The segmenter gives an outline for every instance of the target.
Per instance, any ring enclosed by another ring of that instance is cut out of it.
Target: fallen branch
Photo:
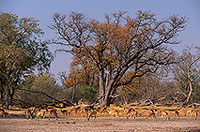
[[[70,102],[68,100],[66,104],[65,102],[67,101],[65,100],[66,101],[61,101],[45,93],[41,91],[36,91],[24,89],[21,88],[17,90],[20,90],[34,93],[39,93],[44,95],[50,98],[56,103],[61,103],[65,105],[66,106],[72,106],[74,105]]]
[[[182,95],[184,99],[185,98],[187,97],[185,93],[181,92],[177,92],[173,93],[174,92],[170,93],[164,96],[165,97],[161,97],[155,101],[158,101],[156,102],[162,101],[168,99],[169,99],[175,102],[182,103],[180,97],[180,95]],[[179,97],[179,98],[178,99],[178,97]]]

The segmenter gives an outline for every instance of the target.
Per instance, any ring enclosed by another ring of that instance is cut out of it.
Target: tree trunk
[[[13,86],[10,88],[13,89],[9,91],[10,95],[9,94],[10,98],[10,104],[12,105],[13,104],[13,100],[16,88]]]
[[[191,76],[190,77],[190,73],[191,75],[190,70],[188,70],[187,77],[189,81],[189,88],[190,90],[187,97],[186,102],[185,100],[184,104],[188,104],[190,100],[193,90]]]
[[[73,90],[72,93],[73,91],[72,96],[72,103],[76,103],[76,84],[73,88]]]
[[[105,86],[103,77],[103,73],[101,70],[99,73],[99,98],[102,98],[98,101],[101,103],[104,101],[105,97]]]
[[[8,77],[6,80],[6,109],[10,108],[9,107],[9,90],[8,81]]]
[[[110,81],[108,86],[106,87],[106,91],[104,100],[100,103],[101,105],[102,106],[106,106],[104,105],[109,106],[111,102],[111,96],[113,88],[114,80],[113,80],[111,81]]]
[[[189,90],[188,96],[186,100],[186,103],[189,103],[190,101],[193,90],[191,80],[189,83],[190,92]]]
[[[111,102],[111,99],[109,95],[106,95],[104,99],[101,103],[101,106],[109,106]]]
[[[4,99],[3,95],[4,93],[3,80],[0,80],[0,100],[2,104]]]
[[[194,65],[200,58],[200,56],[199,56],[192,62],[191,63],[188,67],[187,73],[187,77],[189,81],[189,88],[190,90],[187,97],[186,102],[185,100],[184,104],[188,104],[191,98],[192,93],[193,91],[192,82],[191,75],[191,71],[192,65]]]

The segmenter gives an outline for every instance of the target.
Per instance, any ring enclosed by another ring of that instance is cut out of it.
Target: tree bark
[[[186,102],[185,100],[184,104],[188,104],[190,100],[192,93],[193,90],[191,77],[190,74],[191,76],[190,69],[188,69],[187,76],[187,77],[189,81],[189,90],[190,90],[187,97]]]
[[[113,86],[115,85],[113,85],[115,81],[113,78],[109,83],[110,84],[106,87],[104,88],[106,89],[105,93],[105,97],[103,101],[101,102],[101,106],[105,106],[103,105],[109,106],[111,102],[111,96],[110,96],[112,93],[112,91],[114,87]]]
[[[103,76],[103,71],[100,71],[99,74],[99,99],[100,97],[102,98],[98,101],[101,103],[104,101],[105,97],[105,86]]]
[[[9,93],[10,99],[10,103],[12,106],[13,102],[14,96],[16,88],[13,86],[12,85],[10,92],[9,90],[10,95]]]
[[[9,91],[8,78],[6,80],[6,109],[10,108],[9,107]]]
[[[4,89],[3,84],[3,80],[4,79],[0,80],[0,100],[3,104],[4,96],[3,98]]]

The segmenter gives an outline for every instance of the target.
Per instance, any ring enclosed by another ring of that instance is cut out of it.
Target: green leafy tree
[[[94,103],[96,101],[97,97],[97,95],[98,91],[94,88],[87,85],[83,85],[79,87],[78,91],[78,95],[79,99],[81,99],[85,102],[86,101],[87,102]]]
[[[54,104],[55,105],[54,99],[52,98],[59,99],[59,93],[60,93],[62,89],[60,87],[56,82],[55,78],[51,75],[47,73],[43,73],[39,75],[31,74],[26,77],[24,82],[21,85],[20,90],[19,88],[18,98],[26,107],[29,106],[35,106],[50,105]]]
[[[35,18],[27,17],[20,18],[16,15],[11,13],[0,13],[0,76],[0,87],[1,97],[0,99],[3,103],[5,99],[5,89],[7,89],[7,99],[9,95],[10,97],[10,101],[12,101],[13,96],[17,87],[17,85],[21,79],[23,79],[24,75],[26,75],[36,70],[42,71],[44,69],[48,69],[53,58],[52,54],[49,50],[46,44],[47,43],[42,42],[39,40],[40,36],[44,34],[40,28],[39,27],[38,20],[33,19]],[[12,95],[11,93],[12,90]]]
[[[94,88],[88,85],[80,84],[76,86],[76,95],[74,98],[74,90],[73,88],[75,87],[69,87],[62,90],[65,93],[64,98],[68,99],[71,102],[75,104],[78,104],[79,100],[82,100],[83,102],[87,102],[91,104],[95,102],[97,99],[98,91]]]

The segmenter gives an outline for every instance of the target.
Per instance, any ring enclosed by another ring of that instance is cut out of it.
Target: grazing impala
[[[61,110],[61,112],[67,119],[68,114],[69,116],[70,114],[71,113],[66,110]]]
[[[97,116],[97,110],[93,110],[88,114],[87,118],[88,122],[92,116],[93,117],[96,118]]]
[[[82,113],[85,113],[87,118],[88,115],[89,109],[87,106],[83,106],[82,109]]]
[[[81,106],[73,106],[70,110],[70,115],[74,110],[76,114],[79,112],[77,111],[81,109]]]
[[[199,115],[200,115],[200,110],[198,111],[196,111],[194,120],[197,120]]]
[[[170,119],[169,114],[166,110],[158,110],[158,113],[161,114],[161,117],[166,117],[167,121],[168,120]]]
[[[109,114],[109,113],[106,106],[102,106],[104,107],[99,107],[97,110],[101,113],[105,113]]]
[[[197,120],[198,116],[198,111],[195,111],[195,116],[194,120]]]
[[[27,121],[28,120],[30,116],[31,119],[33,119],[32,112],[30,109],[26,109],[25,112]]]
[[[148,113],[145,119],[147,119],[151,117],[155,118],[157,121],[157,119],[155,111],[157,110],[151,109],[151,112]]]
[[[5,118],[8,116],[8,113],[4,111],[5,110],[0,108],[0,118],[1,116]]]
[[[57,119],[58,118],[57,114],[57,110],[55,109],[51,109],[45,108],[45,110],[43,109],[41,109],[37,112],[35,120],[38,120],[39,117],[43,117],[44,120],[47,115],[49,119],[49,121],[52,116],[56,118]]]
[[[130,108],[127,113],[127,119],[130,117],[134,117],[135,120],[138,116],[138,113],[135,109],[131,108]]]
[[[119,111],[117,110],[108,110],[109,115],[113,117],[119,117]]]
[[[43,117],[44,120],[45,116],[46,110],[42,109],[40,109],[37,113],[35,119],[35,120],[39,120],[39,117]]]
[[[30,116],[31,119],[33,119],[33,115],[37,108],[35,107],[31,107],[25,110],[26,117],[28,120]]]
[[[50,109],[48,110],[47,108],[46,112],[47,111],[49,117],[49,121],[52,116],[56,118],[57,119],[58,119],[57,112],[57,110],[55,109]]]
[[[181,118],[180,117],[179,111],[175,111],[175,114],[177,118]]]
[[[193,110],[189,110],[191,111],[187,113],[191,113],[188,115],[193,116],[194,116],[194,120],[197,120],[198,118],[199,112],[200,114],[200,110],[196,109],[191,109]]]

